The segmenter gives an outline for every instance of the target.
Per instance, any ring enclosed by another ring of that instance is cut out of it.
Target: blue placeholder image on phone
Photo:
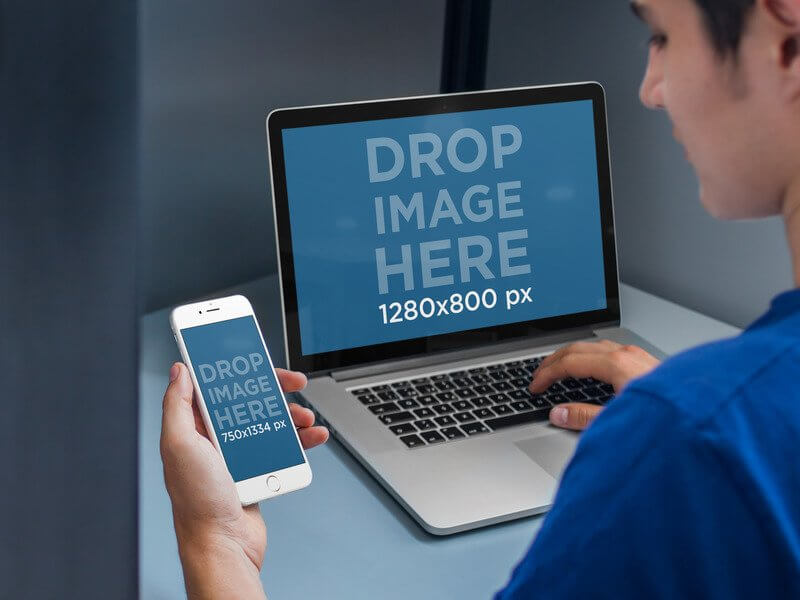
[[[218,322],[181,329],[181,333],[222,453],[233,479],[237,482],[304,463],[304,459],[289,415],[255,321],[251,315]]]

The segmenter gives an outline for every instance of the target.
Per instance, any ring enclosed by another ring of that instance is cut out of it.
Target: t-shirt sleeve
[[[529,551],[515,569],[506,587],[496,595],[496,600],[528,599],[622,598],[735,597],[740,590],[726,588],[737,578],[725,570],[744,563],[758,568],[761,557],[752,556],[752,546],[743,540],[764,542],[758,526],[723,468],[713,444],[686,415],[662,398],[640,391],[627,391],[614,401],[583,435],[575,455],[566,470],[552,508]]]

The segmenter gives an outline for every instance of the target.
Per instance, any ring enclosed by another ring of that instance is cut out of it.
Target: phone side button
[[[281,486],[279,479],[275,476],[269,476],[267,479],[267,485],[269,489],[273,492],[279,491]]]

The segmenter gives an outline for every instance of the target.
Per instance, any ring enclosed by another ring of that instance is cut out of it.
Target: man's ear
[[[773,55],[781,72],[786,96],[789,100],[800,100],[800,0],[758,0],[759,7],[764,11],[773,25],[776,34]]]

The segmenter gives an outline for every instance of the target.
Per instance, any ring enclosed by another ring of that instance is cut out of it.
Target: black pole
[[[480,90],[485,88],[489,27],[491,8],[491,0],[447,0],[445,22],[441,80],[441,93],[447,93]]]

